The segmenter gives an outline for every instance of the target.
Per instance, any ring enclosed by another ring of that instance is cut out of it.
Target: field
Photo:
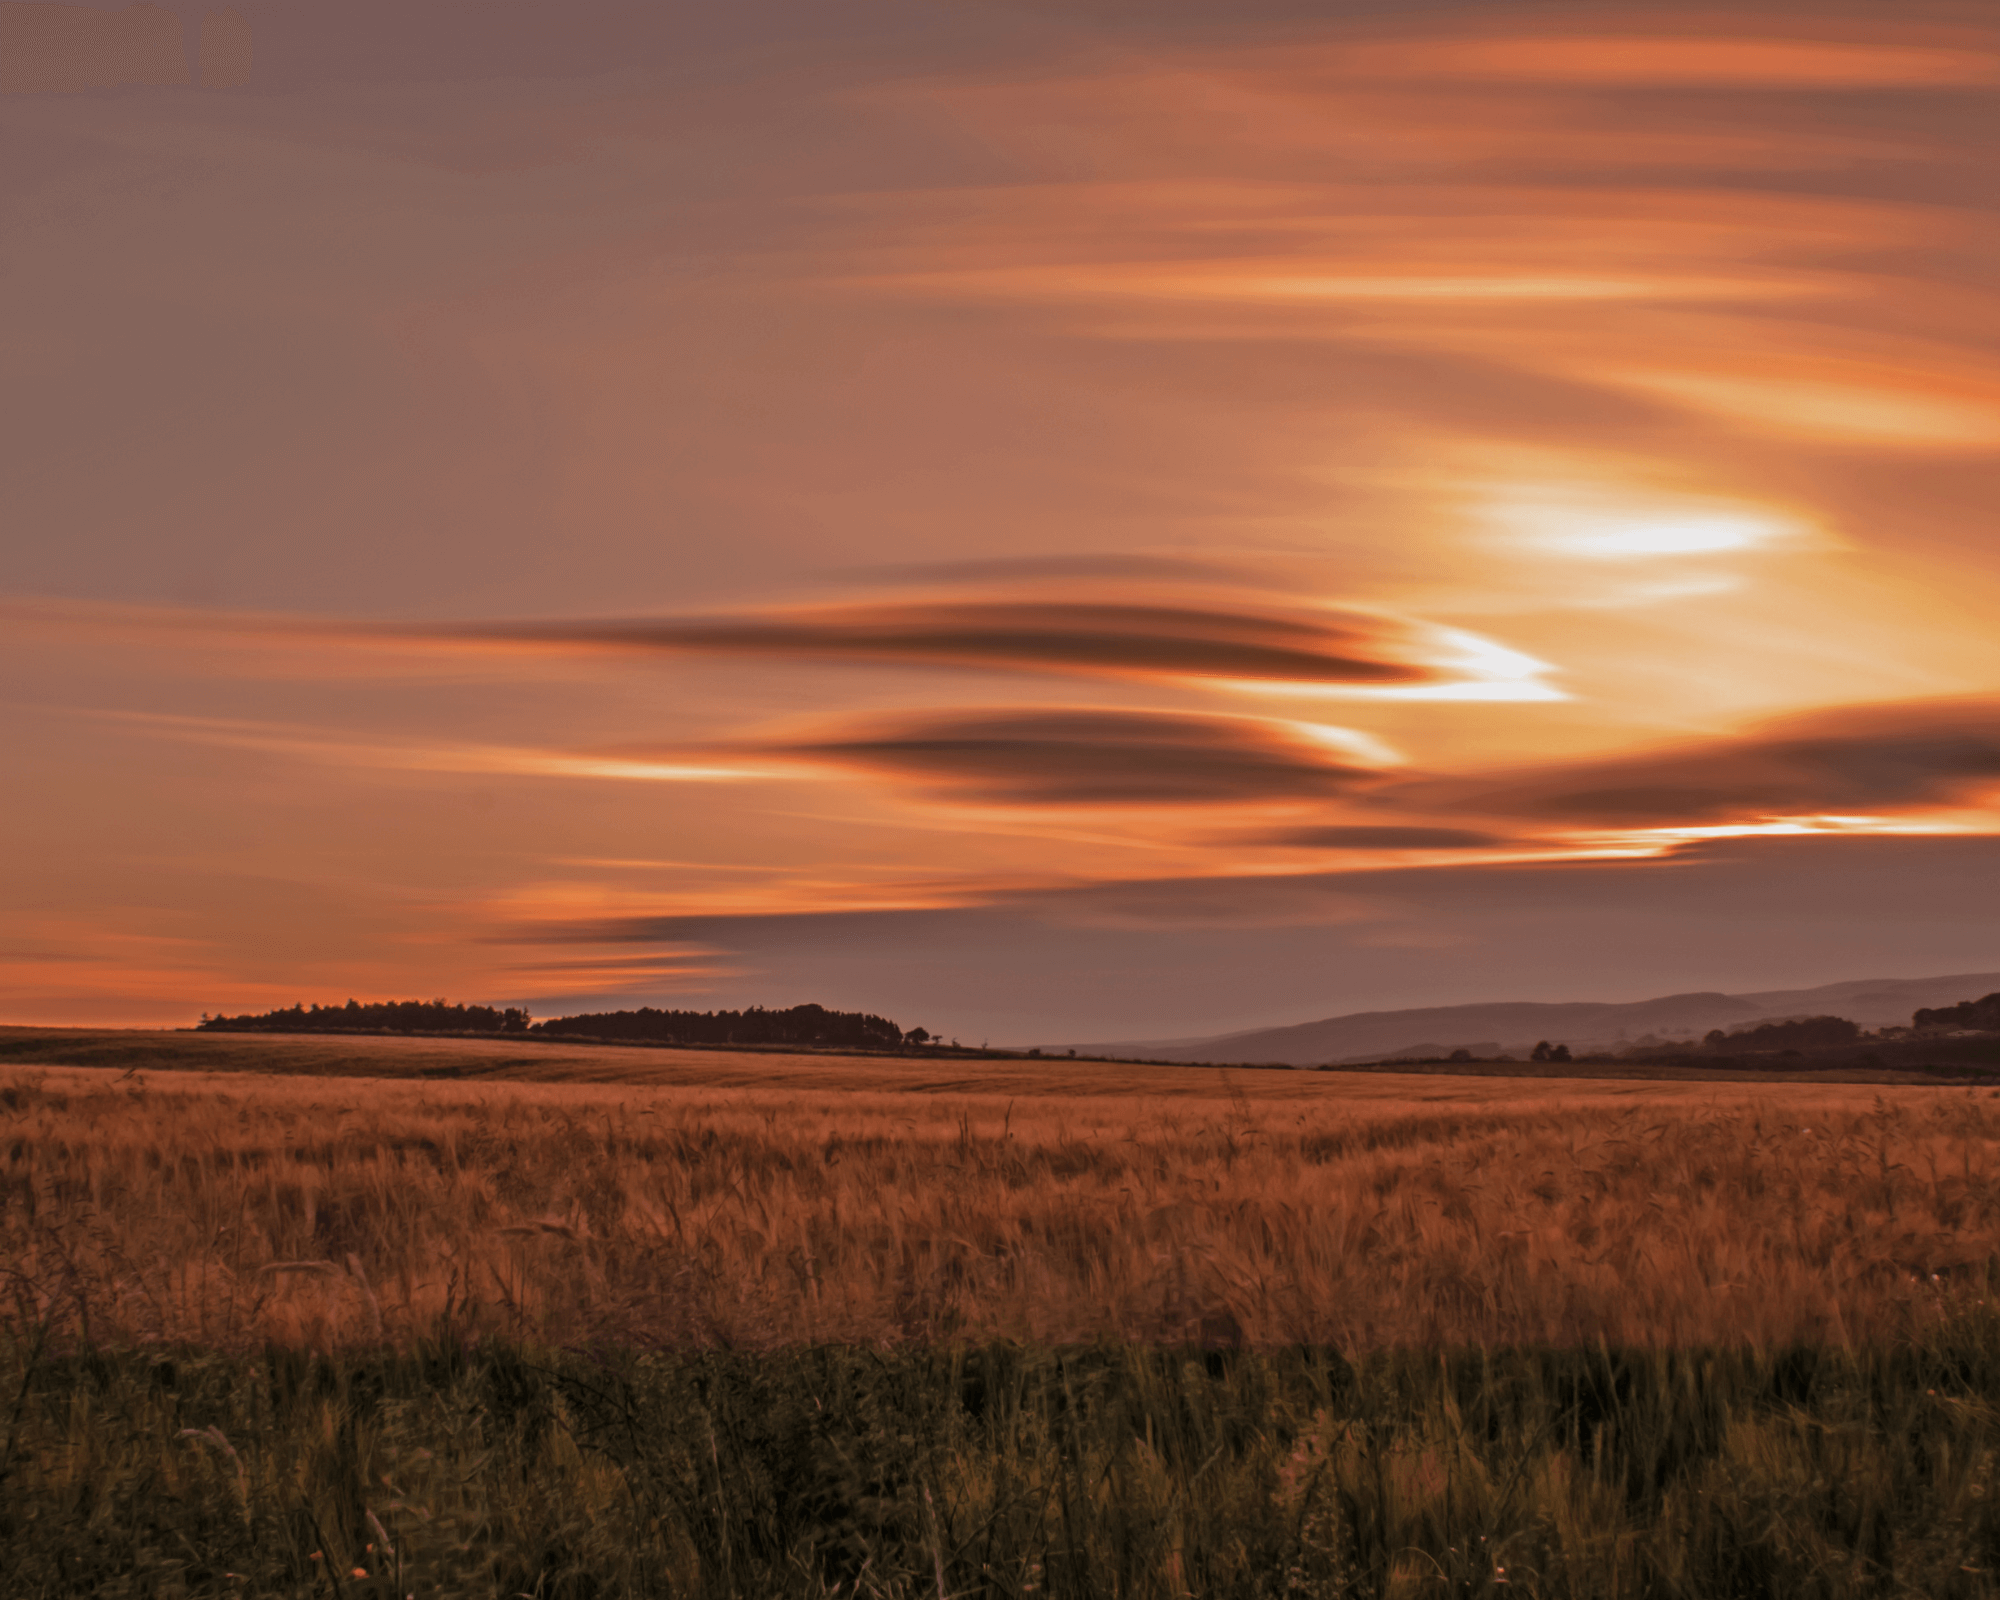
[[[2000,1100],[1985,1092],[1835,1086],[1523,1081],[1015,1062],[934,1063],[864,1058],[481,1046],[458,1042],[285,1040],[292,1064],[376,1065],[401,1077],[17,1067],[1,1099],[6,1257],[16,1264],[17,1315],[118,1344],[337,1346],[495,1333],[549,1343],[745,1347],[1003,1337],[1045,1343],[1098,1339],[1332,1347],[1849,1342],[1907,1335],[2000,1253]],[[443,1065],[478,1077],[412,1079]],[[222,1041],[254,1061],[260,1040]]]
[[[2000,1098],[1987,1091],[1843,1084],[1579,1081],[646,1051],[432,1041],[0,1036],[0,1258],[7,1266],[6,1594],[118,1593],[96,1558],[159,1574],[125,1593],[919,1594],[1989,1594],[2000,1562],[2000,1332],[1987,1296],[2000,1241]]]

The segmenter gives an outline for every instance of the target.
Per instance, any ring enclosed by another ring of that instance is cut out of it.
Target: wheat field
[[[1099,1338],[1263,1347],[1852,1345],[1909,1336],[1962,1300],[1983,1299],[2000,1242],[2000,1097],[1962,1089],[1541,1081],[988,1061],[958,1063],[578,1049],[509,1059],[479,1081],[16,1065],[0,1069],[0,1242],[8,1319],[93,1345],[403,1347],[443,1333],[585,1347],[761,1348],[833,1342],[874,1346],[1001,1337],[1060,1345]],[[446,1045],[364,1041],[338,1047],[389,1074],[434,1069]],[[254,1065],[259,1041],[237,1039],[232,1066]]]

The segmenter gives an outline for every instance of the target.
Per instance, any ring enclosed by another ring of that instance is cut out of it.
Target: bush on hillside
[[[1964,1002],[1948,1007],[1920,1009],[1914,1013],[1913,1024],[1917,1028],[1932,1027],[2000,1031],[2000,991],[1977,1000]]]
[[[1764,1024],[1728,1035],[1713,1030],[1703,1042],[1710,1048],[1724,1052],[1802,1050],[1839,1047],[1858,1041],[1861,1031],[1856,1023],[1833,1015]]]

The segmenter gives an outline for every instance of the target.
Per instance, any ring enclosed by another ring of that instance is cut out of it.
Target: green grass
[[[1978,1310],[1921,1346],[1861,1352],[1526,1351],[1378,1356],[1357,1369],[1329,1351],[1209,1352],[1121,1347],[747,1353],[536,1352],[498,1345],[344,1357],[9,1351],[0,1367],[0,1592],[14,1600],[46,1596],[820,1596],[1537,1595],[1591,1597],[1983,1596],[2000,1592],[2000,1321]]]

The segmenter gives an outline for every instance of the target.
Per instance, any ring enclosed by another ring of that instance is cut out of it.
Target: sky
[[[235,6],[0,5],[0,741],[0,1023],[152,1026],[303,1002],[436,996],[559,1012],[815,1002],[995,1045],[1181,1037],[1395,1006],[1759,989],[2000,967],[2000,191],[2000,22],[1986,4],[1125,3],[1121,1],[240,0]]]

